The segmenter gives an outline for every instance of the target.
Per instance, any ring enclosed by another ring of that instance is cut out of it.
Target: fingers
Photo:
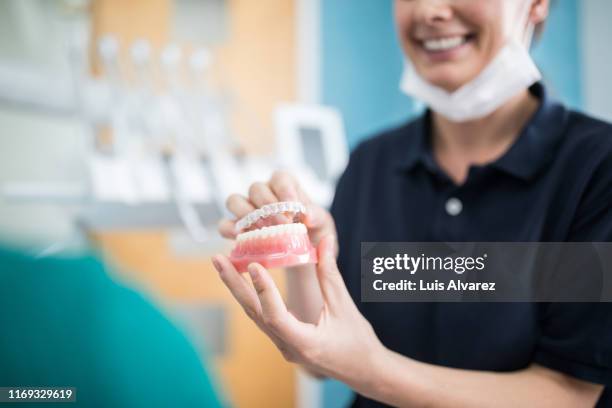
[[[303,221],[310,230],[319,230],[319,232],[329,232],[333,231],[333,221],[328,212],[321,207],[314,204],[300,186],[292,175],[287,172],[281,171],[276,171],[273,175],[270,181],[270,187],[274,194],[278,197],[280,201],[300,201],[306,206],[307,210],[305,217]]]
[[[284,342],[265,325],[262,319],[262,309],[255,291],[246,277],[245,274],[241,274],[236,271],[228,260],[223,256],[220,255],[213,257],[212,261],[222,280],[233,296],[239,303],[247,315],[275,344],[284,355],[290,358],[290,354],[284,344]]]
[[[309,217],[308,213],[312,212],[311,223],[309,227],[317,229],[325,225],[326,220],[324,210],[316,206],[312,205],[311,201],[303,191],[293,177],[288,172],[282,171],[275,171],[268,183],[259,182],[253,183],[249,189],[248,197],[238,194],[233,194],[227,199],[226,204],[229,211],[237,218],[233,220],[224,219],[219,222],[218,228],[219,232],[224,238],[235,239],[236,235],[235,226],[236,220],[245,216],[256,209],[268,204],[280,201],[299,201],[306,205],[308,209],[304,222],[308,222]],[[267,225],[272,225],[282,223],[292,222],[291,218],[283,214],[279,214],[272,218],[264,220],[257,221],[256,227],[260,228]]]
[[[238,219],[243,217],[249,213],[255,210],[255,208],[251,202],[245,197],[239,194],[233,194],[228,197],[226,202],[226,206],[230,212],[232,212]]]
[[[249,200],[258,207],[261,207],[265,205],[280,201],[285,201],[284,199],[277,197],[272,188],[272,183],[263,183],[259,182],[251,185],[249,192]],[[281,213],[270,218],[257,221],[256,226],[260,228],[265,226],[286,223],[292,220]]]
[[[299,201],[308,206],[308,205],[312,204],[312,200],[310,198],[297,182],[296,183],[296,187],[299,198]]]
[[[307,213],[304,221],[307,227],[314,229],[323,228],[327,222],[332,222],[334,221],[328,218],[328,213],[322,207],[315,205],[311,204],[307,206]]]
[[[235,239],[236,235],[237,235],[236,232],[235,228],[236,220],[222,219],[218,224],[218,230],[221,236],[227,239]]]
[[[282,298],[271,278],[265,269],[259,264],[254,263],[248,266],[249,273],[253,282],[254,287],[261,304],[263,315],[270,320],[280,320],[286,318],[288,313],[286,307]]]
[[[332,235],[328,235],[321,240],[318,249],[318,255],[317,274],[324,300],[332,313],[338,310],[338,307],[345,304],[345,301],[350,299],[350,296],[339,271],[337,267],[335,255],[335,239]]]
[[[266,183],[258,182],[251,185],[249,189],[249,200],[258,208],[263,206],[269,204],[279,201],[277,197]]]
[[[255,291],[248,282],[239,272],[237,272],[229,260],[225,256],[217,255],[212,258],[213,264],[224,284],[225,284],[249,317],[257,322],[260,318],[261,314],[261,306],[259,300]]]
[[[306,337],[304,333],[306,325],[298,320],[288,311],[284,302],[277,288],[269,274],[261,265],[254,263],[248,266],[248,270],[260,303],[262,320],[265,326],[283,340],[295,346],[302,342]]]
[[[275,171],[272,176],[269,184],[271,189],[280,201],[300,201],[297,188],[297,183],[289,173],[282,171]]]
[[[270,181],[270,187],[280,201],[298,201],[305,205],[307,210],[303,220],[307,227],[314,230],[322,229],[326,229],[328,221],[331,219],[323,208],[314,204],[303,190],[295,179],[290,173],[282,171],[276,171],[273,175]]]
[[[267,271],[260,264],[250,264],[249,271],[253,284],[253,288],[244,275],[237,272],[229,260],[224,256],[218,255],[213,257],[212,261],[222,280],[247,314],[257,325],[275,344],[282,353],[284,357],[290,361],[297,361],[307,348],[316,332],[316,327],[299,321],[288,311],[278,290]]]

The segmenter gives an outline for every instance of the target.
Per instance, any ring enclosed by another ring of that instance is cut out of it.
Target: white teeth
[[[239,232],[244,229],[248,228],[259,220],[270,216],[286,212],[301,213],[306,213],[306,208],[302,203],[296,202],[279,202],[266,205],[248,214],[236,223],[236,231]]]
[[[456,37],[451,37],[435,39],[426,40],[423,42],[425,50],[436,51],[443,51],[451,49],[459,46],[466,42],[466,36],[454,36]]]
[[[270,238],[278,235],[289,234],[306,234],[307,230],[306,226],[301,223],[293,223],[291,224],[283,224],[271,226],[264,227],[260,229],[246,232],[242,233],[237,236],[237,241],[242,242],[250,239],[261,238]]]

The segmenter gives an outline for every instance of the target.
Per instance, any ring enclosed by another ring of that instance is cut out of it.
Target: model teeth
[[[290,212],[293,213],[306,213],[306,208],[301,202],[278,202],[266,205],[265,205],[241,218],[236,224],[236,231],[239,232],[251,226],[261,219],[274,215]]]
[[[242,233],[237,236],[237,241],[242,242],[250,239],[269,238],[281,235],[290,234],[307,234],[307,229],[305,225],[301,223],[293,223],[291,224],[283,224],[271,226],[264,227],[260,229],[255,230]]]
[[[434,51],[443,51],[451,49],[459,46],[466,42],[466,37],[462,36],[456,36],[454,37],[441,38],[437,39],[426,40],[423,42],[425,50]]]

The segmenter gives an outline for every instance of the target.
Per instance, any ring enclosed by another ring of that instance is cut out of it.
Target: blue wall
[[[395,36],[392,15],[393,0],[322,0],[322,86],[323,103],[339,108],[344,117],[349,145],[353,147],[362,139],[382,129],[398,123],[413,115],[413,106],[408,98],[397,89],[402,69],[402,58]],[[578,108],[582,105],[579,44],[580,37],[578,0],[558,0],[554,6],[542,39],[534,48],[534,57],[542,71],[550,92],[571,106]],[[324,386],[323,396],[325,408],[345,407],[352,394],[343,384],[329,380]]]
[[[323,103],[339,108],[344,116],[350,146],[354,147],[361,139],[410,117],[413,112],[412,104],[408,98],[399,92],[398,85],[402,67],[402,57],[395,35],[392,16],[393,0],[322,0],[322,95]],[[573,107],[580,107],[582,102],[580,82],[579,23],[579,8],[577,0],[558,0],[554,6],[541,42],[535,46],[534,56],[552,93]]]
[[[578,0],[560,0],[554,3],[540,42],[535,44],[532,54],[542,72],[550,93],[573,108],[581,108],[583,101],[581,78],[581,55],[579,47],[582,29],[580,25],[581,18]]]
[[[400,50],[395,39],[395,33],[392,21],[392,0],[322,0],[322,83],[322,98],[324,103],[339,108],[344,116],[350,146],[354,147],[360,138],[407,118],[411,112],[411,105],[409,99],[398,91],[398,82],[402,69],[402,59]]]

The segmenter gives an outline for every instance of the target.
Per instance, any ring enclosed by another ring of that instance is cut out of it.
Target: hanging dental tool
[[[138,39],[130,46],[130,56],[134,74],[133,107],[131,124],[135,132],[141,136],[142,149],[137,152],[132,152],[130,159],[132,177],[140,199],[145,202],[162,202],[170,200],[171,196],[170,188],[165,173],[161,150],[163,146],[163,138],[160,130],[159,117],[156,113],[157,107],[156,101],[155,82],[151,45],[146,39]]]
[[[181,49],[175,45],[169,45],[161,53],[160,61],[165,83],[169,91],[162,106],[165,118],[173,132],[174,139],[173,156],[167,160],[167,164],[173,186],[172,193],[179,214],[187,230],[196,242],[203,242],[212,235],[203,224],[197,211],[196,204],[211,202],[211,191],[198,155],[194,126],[190,123],[188,109],[184,106],[185,94],[181,88],[182,61],[183,57]]]
[[[89,164],[93,197],[103,202],[119,202],[127,204],[135,204],[137,200],[131,180],[127,163],[118,157],[118,153],[121,149],[121,139],[127,138],[127,128],[124,99],[122,98],[123,82],[121,73],[119,53],[120,49],[118,39],[111,35],[104,35],[98,40],[97,49],[99,58],[102,64],[103,79],[111,90],[111,97],[108,114],[109,120],[109,130],[112,135],[112,141],[101,142],[97,143],[97,149],[92,150],[89,160]]]

